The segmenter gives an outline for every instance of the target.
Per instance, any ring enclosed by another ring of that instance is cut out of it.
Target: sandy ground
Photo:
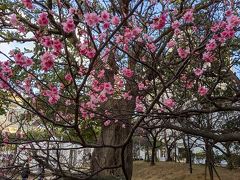
[[[193,174],[190,174],[189,171],[188,165],[183,163],[165,162],[159,162],[154,166],[150,166],[149,163],[141,161],[135,161],[134,163],[133,176],[133,180],[204,180],[205,178],[205,166],[203,165],[193,165]],[[217,171],[219,174],[221,178],[221,180],[240,180],[240,169],[229,170],[225,168],[223,168],[217,167]],[[218,179],[216,175],[214,174],[216,180]],[[209,174],[208,176],[207,180],[208,178],[209,180]]]

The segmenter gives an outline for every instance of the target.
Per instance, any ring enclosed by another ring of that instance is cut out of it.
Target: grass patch
[[[155,166],[150,166],[150,164],[146,162],[142,161],[136,161],[134,162],[133,175],[133,180],[204,180],[205,178],[205,166],[203,165],[193,165],[193,172],[191,175],[189,172],[189,168],[188,164],[183,163],[167,162],[157,162]],[[219,174],[221,178],[221,180],[240,180],[240,169],[238,169],[230,170],[226,168],[216,167],[217,171]],[[217,180],[217,176],[214,174],[215,178],[213,178]],[[209,175],[207,173],[207,179],[209,179]]]

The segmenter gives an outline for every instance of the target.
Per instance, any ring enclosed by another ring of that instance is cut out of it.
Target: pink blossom
[[[222,29],[224,29],[227,25],[228,23],[224,21],[220,21],[219,23],[219,27]]]
[[[86,73],[86,70],[82,67],[80,67],[78,71],[78,73],[81,77],[82,76]]]
[[[206,62],[210,62],[210,63],[214,61],[214,57],[213,54],[212,54],[209,52],[204,52],[203,55],[203,60]]]
[[[117,75],[114,75],[114,78],[115,82],[114,83],[118,90],[119,89],[120,89],[124,87],[124,83],[122,79]]]
[[[91,93],[90,98],[90,102],[93,104],[97,104],[99,102],[97,98],[97,95],[95,93]]]
[[[85,55],[87,53],[88,45],[88,44],[84,42],[85,43],[78,44],[79,52],[81,55]]]
[[[76,27],[73,19],[72,18],[68,18],[63,24],[62,22],[64,32],[69,33],[74,31]]]
[[[31,9],[33,9],[32,1],[30,0],[22,0],[22,2],[26,8]]]
[[[52,46],[52,42],[53,42],[50,36],[43,36],[41,40],[41,44],[45,47],[51,48],[50,47]]]
[[[227,20],[228,24],[229,24],[233,26],[234,27],[238,26],[240,23],[240,18],[239,17],[235,15],[231,15],[230,18],[229,16]]]
[[[123,95],[123,98],[127,100],[131,100],[132,99],[132,95],[129,94],[129,92],[125,92]]]
[[[197,32],[198,28],[195,26],[193,26],[191,27],[193,32]]]
[[[149,0],[151,4],[151,5],[155,5],[157,2],[157,0]]]
[[[53,68],[54,64],[54,59],[53,55],[49,52],[45,52],[41,57],[41,66],[42,70],[47,71]]]
[[[60,53],[63,47],[63,46],[62,42],[58,39],[54,39],[52,42],[52,46],[55,51],[55,52]]]
[[[4,75],[7,77],[11,77],[13,74],[13,72],[10,66],[10,65],[9,61],[4,61],[6,62],[0,62],[1,71],[3,74]]]
[[[226,26],[225,30],[220,34],[222,39],[223,37],[225,39],[234,37],[235,32],[234,29],[230,26]]]
[[[105,33],[100,33],[98,39],[100,40],[98,41],[103,41],[105,38],[106,40],[107,34]]]
[[[65,105],[68,106],[72,104],[71,100],[66,100]]]
[[[109,29],[110,25],[110,23],[108,22],[104,22],[103,27],[104,31],[105,30]]]
[[[9,139],[8,136],[4,136],[6,137],[3,137],[3,144],[5,145],[9,143]]]
[[[128,78],[131,78],[133,75],[134,74],[132,70],[125,67],[122,69],[122,71],[123,75]]]
[[[141,82],[139,83],[138,84],[138,88],[140,91],[146,89],[147,87]]]
[[[234,12],[230,9],[228,9],[227,11],[226,9],[225,15],[227,16],[231,16],[233,13]]]
[[[9,89],[9,87],[8,83],[9,79],[8,75],[2,72],[0,72],[0,89]]]
[[[194,69],[194,74],[199,77],[203,74],[203,70],[199,68],[195,68],[197,69]]]
[[[48,25],[49,21],[48,18],[48,14],[45,12],[44,12],[40,14],[37,20],[37,22],[39,25],[43,27]]]
[[[32,79],[30,77],[26,77],[28,78],[25,78],[24,83],[24,88],[26,92],[26,94],[30,94],[31,88],[31,83]]]
[[[16,14],[12,14],[11,16],[10,14],[10,22],[12,26],[17,26],[19,22],[17,19]]]
[[[106,127],[110,125],[111,124],[111,120],[107,120],[104,122],[104,126],[106,126]]]
[[[103,69],[100,71],[99,72],[97,77],[99,78],[103,78],[105,73],[105,70]]]
[[[95,13],[86,13],[85,15],[84,13],[85,22],[86,22],[88,26],[92,27],[97,25],[98,24],[100,20],[99,16]]]
[[[188,81],[185,82],[185,88],[187,89],[191,89],[193,86],[193,82],[192,82],[188,80]]]
[[[193,22],[194,18],[193,17],[193,10],[191,9],[189,10],[184,14],[183,18],[186,23],[190,23]]]
[[[125,28],[124,33],[125,40],[124,38],[125,42],[125,43],[129,42],[129,40],[134,38],[136,36],[131,32],[133,31],[129,28]]]
[[[176,21],[173,22],[171,27],[174,29],[176,29],[180,27],[180,22],[176,20]]]
[[[24,56],[21,52],[19,52],[15,54],[14,57],[16,64],[22,67],[27,67],[32,65],[33,63],[32,59]]]
[[[210,51],[214,50],[217,46],[215,39],[211,39],[206,46],[206,50],[209,51]]]
[[[22,132],[18,131],[16,133],[16,137],[19,138],[23,138],[24,136],[24,134]]]
[[[136,103],[135,110],[138,112],[143,112],[144,110],[144,106],[142,102],[141,101],[141,97],[137,96],[136,99]]]
[[[33,60],[31,58],[27,58],[25,59],[25,63],[24,67],[28,67],[33,65]]]
[[[99,85],[99,81],[95,79],[93,80],[91,85],[93,90],[97,92],[104,90],[103,89],[103,84]]]
[[[198,89],[198,92],[200,96],[203,96],[207,94],[208,90],[208,88],[204,86],[200,86]]]
[[[105,22],[110,20],[110,14],[105,10],[101,12],[101,20]]]
[[[183,59],[184,59],[188,56],[190,52],[189,53],[189,49],[184,49],[180,47],[180,48],[177,49],[178,53],[179,56]]]
[[[120,23],[120,21],[119,17],[115,16],[113,16],[111,21],[113,25],[117,25],[116,26]]]
[[[44,96],[48,96],[49,99],[48,100],[49,103],[52,104],[56,104],[60,98],[59,93],[57,87],[54,87],[54,86],[49,89],[51,90],[46,90],[43,94]]]
[[[99,101],[102,102],[102,103],[107,101],[108,99],[105,93],[102,91],[98,97]]]
[[[94,113],[90,113],[89,117],[90,115],[90,118],[94,118],[95,116],[95,114]]]
[[[132,34],[135,36],[139,35],[142,31],[142,28],[138,27],[136,27],[132,30]]]
[[[91,59],[92,58],[94,57],[96,52],[94,48],[91,48],[86,51],[86,56]]]
[[[22,66],[25,64],[25,56],[20,52],[19,52],[15,54],[14,57],[15,61],[17,65]]]
[[[168,49],[169,48],[173,48],[176,44],[176,41],[172,40],[170,40],[167,44]]]
[[[113,88],[110,82],[105,83],[107,82],[103,83],[103,90],[108,94],[113,94]]]
[[[217,32],[220,28],[220,24],[218,23],[214,23],[211,28],[212,33],[213,32]]]
[[[144,105],[142,103],[136,102],[136,105],[135,110],[138,112],[144,112]]]
[[[159,18],[156,18],[154,19],[152,24],[151,25],[152,28],[159,30],[163,28],[164,28],[164,27],[166,23],[167,18],[166,14],[162,14]]]
[[[157,47],[152,43],[147,43],[146,45],[147,47],[150,51],[151,52],[153,53],[153,51],[154,53]]]
[[[127,52],[128,52],[129,48],[127,44],[125,44],[123,48],[124,51]]]
[[[164,100],[163,104],[169,108],[173,108],[175,105],[175,101],[173,99],[169,98],[165,100]]]
[[[65,80],[69,82],[70,83],[73,79],[70,73],[67,73],[65,76]]]
[[[26,31],[25,25],[24,27],[21,23],[18,28],[18,31],[21,33],[25,33]]]
[[[174,31],[174,34],[177,36],[181,34],[181,30],[178,28],[177,27]]]
[[[71,7],[70,9],[69,7],[69,13],[71,14],[75,14],[75,13],[77,10],[76,9]]]

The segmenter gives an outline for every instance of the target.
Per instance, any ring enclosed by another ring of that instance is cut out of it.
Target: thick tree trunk
[[[93,172],[100,172],[97,175],[98,179],[104,179],[108,178],[113,179],[119,178],[117,179],[125,179],[123,171],[121,167],[115,168],[110,168],[112,167],[116,167],[121,165],[121,149],[123,148],[107,148],[103,147],[105,148],[98,148],[94,150],[92,157],[92,164],[91,162]],[[109,127],[102,126],[101,136],[100,136],[98,144],[101,145],[103,144],[108,145],[118,145],[123,144],[129,134],[130,130],[130,126],[127,125],[127,123],[125,128],[122,127],[122,123],[118,122],[119,123],[112,122],[112,123]],[[127,179],[130,180],[132,175],[133,158],[132,157],[132,141],[130,141],[125,150],[124,155],[124,163],[127,176]],[[117,110],[119,114],[123,111],[127,112],[126,110],[128,109],[129,105],[126,104],[125,105],[123,101],[119,100],[111,104],[113,108]],[[127,120],[130,121],[130,119]]]

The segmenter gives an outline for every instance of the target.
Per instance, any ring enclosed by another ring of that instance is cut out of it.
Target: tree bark
[[[155,165],[155,159],[156,153],[155,155],[156,143],[157,139],[155,136],[153,139],[152,153],[151,161],[150,165]]]
[[[210,180],[213,180],[214,176],[213,167],[213,157],[212,146],[210,145],[208,140],[207,139],[205,143],[206,151],[206,164],[208,168],[209,172]]]
[[[145,161],[149,162],[150,161],[149,154],[149,147],[147,145],[145,148]]]
[[[165,161],[173,161],[172,157],[171,156],[171,151],[167,151],[167,160]]]
[[[98,148],[94,150],[92,157],[92,164],[91,162],[93,172],[97,172],[99,171],[96,176],[100,179],[104,179],[107,177],[111,179],[117,179],[115,178],[125,179],[124,176],[123,172],[121,167],[115,168],[109,168],[112,167],[121,166],[121,149],[123,148],[108,148],[104,147],[102,148]],[[100,145],[104,144],[107,145],[118,145],[123,144],[123,143],[126,139],[131,129],[131,128],[127,123],[125,128],[122,128],[122,123],[117,122],[119,123],[112,122],[111,126],[106,127],[103,125],[101,130],[101,134],[98,143]],[[130,141],[127,146],[124,153],[124,160],[125,168],[127,175],[127,179],[130,180],[132,175],[133,158],[132,157],[132,141]],[[111,101],[112,109],[117,109],[120,115],[123,111],[128,112],[129,110],[129,104],[125,104],[124,101],[118,100],[114,101]],[[103,168],[108,168],[108,169],[103,170]],[[130,119],[127,120],[130,121]]]
[[[189,149],[185,139],[185,135],[183,139],[183,144],[184,146],[186,159],[185,163],[188,164],[190,161],[190,155],[189,157],[190,153],[189,155]]]
[[[165,161],[173,161],[172,156],[171,158],[171,153],[172,149],[170,148],[166,148],[167,154],[167,160]]]
[[[234,166],[233,164],[233,160],[232,155],[230,149],[230,143],[226,143],[226,147],[225,145],[226,151],[226,155],[227,165],[228,169],[232,170]]]

